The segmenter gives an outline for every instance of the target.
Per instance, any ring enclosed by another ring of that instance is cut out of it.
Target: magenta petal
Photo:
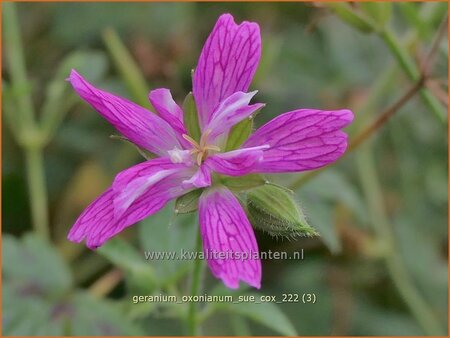
[[[244,143],[243,147],[252,147],[266,144],[271,145],[269,149],[264,150],[264,156],[254,172],[278,173],[283,172],[294,172],[315,169],[335,161],[344,153],[347,147],[347,135],[339,129],[348,125],[353,120],[353,113],[349,110],[324,111],[309,109],[301,109],[283,114],[268,122],[260,128]]]
[[[193,79],[193,94],[198,108],[200,126],[203,128],[208,121],[210,116],[215,110],[221,101],[234,93],[239,91],[246,92],[250,84],[259,62],[261,51],[261,40],[259,26],[255,23],[245,21],[239,25],[235,23],[233,17],[229,14],[223,14],[218,20],[207,40],[202,50]]]
[[[163,155],[175,147],[180,146],[174,131],[170,125],[161,118],[142,107],[123,98],[114,95],[96,88],[89,83],[74,70],[72,70],[69,80],[73,87],[80,97],[91,105],[95,109],[121,133],[131,141],[137,145],[159,155]]]
[[[120,218],[132,204],[140,197],[150,190],[154,191],[155,194],[165,194],[170,198],[177,196],[185,190],[193,187],[180,187],[182,182],[193,174],[195,169],[185,165],[184,163],[174,163],[168,158],[156,158],[139,164],[129,168],[119,173],[114,180],[112,187],[114,194],[114,208],[115,218]]]
[[[114,191],[110,188],[89,205],[79,217],[69,232],[68,239],[74,242],[80,242],[86,238],[86,246],[93,250],[104,244],[106,241],[122,231],[129,226],[158,211],[171,199],[166,195],[154,195],[150,198],[144,196],[135,201],[119,219],[114,219]]]
[[[206,166],[205,165],[201,165],[193,176],[189,179],[182,182],[182,187],[186,189],[189,189],[193,187],[197,188],[201,188],[206,187],[211,185],[211,173],[210,169]]]
[[[261,282],[261,263],[259,257],[258,247],[253,230],[245,213],[235,196],[227,188],[217,188],[206,190],[201,196],[199,202],[199,209],[200,229],[203,242],[203,248],[205,255],[208,259],[209,266],[214,276],[223,280],[224,284],[230,288],[239,288],[239,279],[254,287],[260,288]]]
[[[180,184],[194,173],[194,169],[181,164],[173,164],[168,158],[159,158],[144,162],[123,171],[117,175],[111,187],[87,207],[77,220],[69,233],[69,240],[79,242],[86,238],[86,243],[89,248],[95,248],[100,246],[107,240],[122,231],[129,226],[158,211],[169,201],[193,189],[194,187],[183,188]]]
[[[208,139],[209,142],[213,143],[217,136],[227,132],[236,124],[249,116],[257,110],[263,107],[265,104],[257,104],[249,105],[250,100],[258,91],[254,91],[249,93],[237,92],[233,94],[221,102],[217,108],[211,116],[209,121],[204,129],[207,130],[211,130]]]
[[[215,172],[226,175],[233,176],[239,176],[247,174],[255,170],[263,158],[263,150],[269,148],[267,144],[266,146],[261,146],[249,148],[244,148],[224,153],[220,153],[210,156],[205,160],[205,164]]]
[[[178,139],[182,145],[187,145],[186,140],[181,136],[184,134],[188,134],[184,124],[184,115],[183,111],[173,99],[170,90],[165,88],[160,88],[150,92],[149,99],[151,103],[157,112],[164,120],[170,124],[177,134]]]

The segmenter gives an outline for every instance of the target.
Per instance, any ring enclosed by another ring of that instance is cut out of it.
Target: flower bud
[[[250,190],[247,195],[247,201],[246,206],[249,219],[253,226],[266,232],[273,236],[295,237],[298,236],[314,236],[318,234],[307,222],[302,211],[295,201],[291,192],[287,189],[273,184],[266,184],[266,185]]]

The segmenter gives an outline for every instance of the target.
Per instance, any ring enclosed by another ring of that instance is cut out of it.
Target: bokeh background
[[[179,103],[191,89],[191,71],[208,34],[220,14],[230,12],[239,20],[257,21],[262,29],[263,55],[252,88],[259,90],[258,101],[268,104],[257,118],[256,125],[297,107],[313,107],[321,109],[352,108],[357,118],[348,130],[351,140],[412,86],[447,14],[447,3],[327,4],[309,3],[3,3],[2,126],[2,326],[4,335],[185,335],[187,304],[132,303],[132,295],[188,295],[192,261],[145,261],[143,250],[192,250],[198,226],[196,215],[173,216],[173,205],[130,228],[96,252],[68,242],[65,237],[77,216],[112,180],[119,171],[143,160],[133,146],[109,137],[116,131],[75,95],[64,80],[73,66],[98,86],[148,106],[146,95],[150,88],[169,87]],[[310,222],[321,234],[321,238],[276,239],[257,231],[260,250],[295,252],[304,249],[304,260],[264,260],[262,289],[253,291],[243,285],[238,291],[227,290],[205,269],[201,294],[249,294],[276,295],[280,300],[282,293],[315,293],[316,304],[293,303],[277,304],[198,304],[201,332],[210,335],[446,335],[448,312],[447,266],[448,248],[447,213],[447,130],[448,48],[446,35],[437,45],[425,94],[414,96],[370,137],[340,161],[314,176],[302,174],[271,175],[270,180],[291,187]]]

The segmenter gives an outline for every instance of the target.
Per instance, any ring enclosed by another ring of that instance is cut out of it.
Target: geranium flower
[[[263,104],[249,104],[256,91],[247,92],[261,55],[261,38],[258,24],[246,21],[237,26],[231,14],[224,14],[218,20],[203,48],[193,76],[193,93],[198,113],[199,124],[202,134],[199,143],[190,136],[184,123],[183,111],[173,99],[169,90],[164,88],[151,91],[148,97],[158,115],[125,99],[95,88],[73,69],[69,79],[76,92],[131,142],[159,156],[118,173],[110,187],[85,209],[68,234],[69,241],[80,242],[85,239],[88,248],[97,248],[129,226],[158,211],[169,201],[198,188],[204,188],[199,200],[199,221],[204,252],[228,252],[243,253],[239,259],[222,259],[208,257],[208,264],[214,276],[221,279],[227,287],[238,288],[240,280],[260,289],[261,277],[261,262],[254,254],[258,248],[253,230],[244,210],[235,196],[227,187],[213,182],[212,173],[230,176],[239,176],[251,173],[270,173],[297,172],[319,168],[336,160],[343,154],[347,146],[347,135],[340,130],[352,121],[353,115],[350,110],[323,111],[315,109],[299,109],[282,114],[255,131],[239,149],[227,152],[222,151],[231,128],[237,123],[252,116]],[[246,253],[248,258],[242,259]]]

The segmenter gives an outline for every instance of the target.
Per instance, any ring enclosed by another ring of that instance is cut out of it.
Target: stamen
[[[219,151],[220,151],[220,147],[213,145],[208,145],[202,149],[206,150]]]
[[[205,148],[205,147],[207,144],[207,139],[209,135],[210,135],[212,131],[211,129],[207,129],[202,135],[200,141],[200,148]]]
[[[197,164],[200,166],[202,162],[204,153],[203,152],[199,152],[197,156]]]
[[[199,145],[193,138],[186,134],[182,134],[182,137],[186,140],[195,148],[200,150],[201,147]]]

